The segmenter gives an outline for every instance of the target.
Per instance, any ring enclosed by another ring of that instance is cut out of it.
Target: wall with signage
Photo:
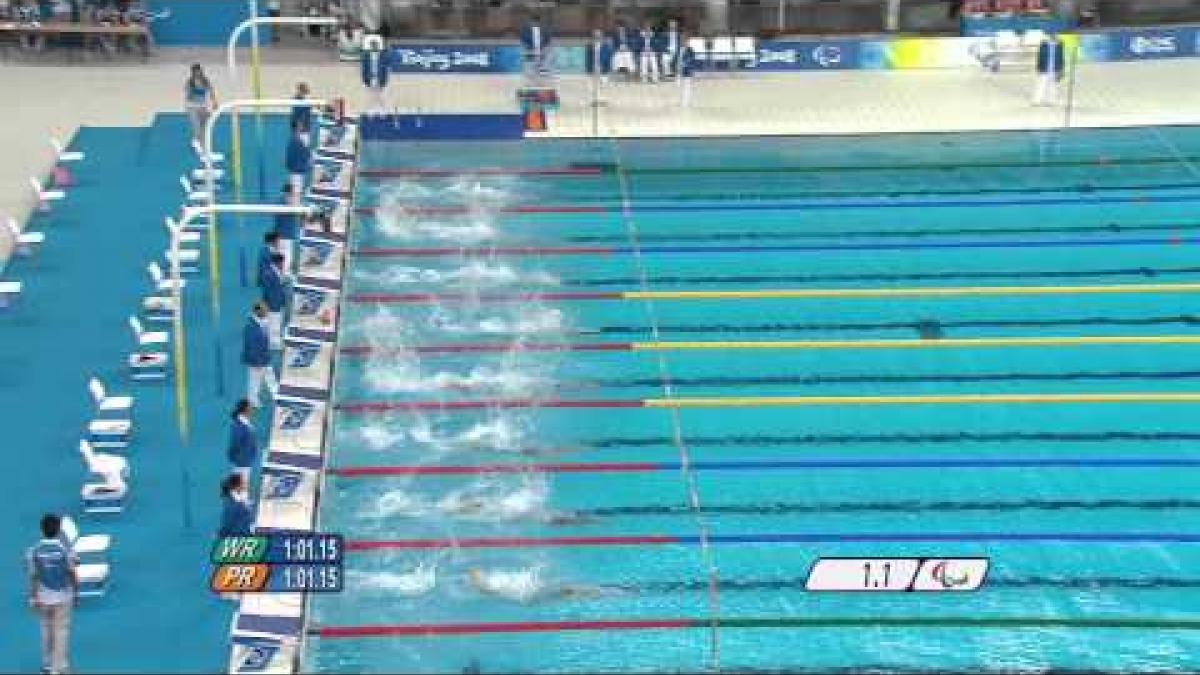
[[[886,70],[976,67],[980,63],[974,53],[989,37],[970,37],[800,40],[759,41],[756,60],[741,69],[769,72],[861,69]],[[1200,57],[1200,26],[1178,26],[1168,28],[1130,29],[1078,34],[1061,34],[1069,50],[1077,45],[1081,62],[1131,61],[1169,58]],[[522,71],[521,50],[516,44],[426,44],[422,45],[399,45],[392,48],[393,70],[399,73],[517,73]],[[587,49],[582,45],[559,45],[552,48],[549,59],[552,69],[564,73],[584,73]]]

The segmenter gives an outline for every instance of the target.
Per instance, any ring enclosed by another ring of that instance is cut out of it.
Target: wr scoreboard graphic
[[[341,592],[343,585],[343,567],[344,541],[342,535],[309,533],[305,532],[221,537],[214,544],[211,558],[214,565],[210,586],[213,591],[221,593],[262,592]]]

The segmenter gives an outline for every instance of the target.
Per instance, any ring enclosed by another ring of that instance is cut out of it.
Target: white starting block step
[[[129,356],[128,363],[133,380],[163,380],[167,377],[168,354],[161,352],[135,352]]]

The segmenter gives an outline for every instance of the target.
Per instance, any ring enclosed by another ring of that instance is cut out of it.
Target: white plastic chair
[[[41,181],[35,177],[30,177],[29,182],[34,191],[36,197],[40,207],[44,209],[49,202],[63,200],[67,194],[62,190],[46,190]]]
[[[111,536],[107,534],[101,534],[81,535],[74,520],[68,516],[61,516],[60,531],[65,544],[69,547],[78,555],[102,555],[108,552],[111,542]]]
[[[74,568],[79,587],[79,596],[99,596],[104,594],[110,571],[110,565],[106,562],[83,562],[83,558],[102,556],[106,554],[111,542],[111,535],[104,534],[86,535],[80,536],[74,521],[68,516],[62,516],[60,535],[63,541],[82,561]]]
[[[192,146],[194,152],[201,163],[205,162],[205,152],[201,143],[197,140],[193,139]],[[222,153],[214,152],[209,155],[214,164],[220,164],[225,160],[225,156]]]
[[[62,143],[56,137],[50,137],[49,142],[55,153],[57,163],[71,163],[81,161],[85,159],[85,153],[77,151],[67,151]]]
[[[109,396],[102,382],[97,377],[91,377],[88,382],[88,390],[90,394],[98,412],[113,413],[128,413],[133,409],[134,398],[130,396]]]
[[[45,239],[45,234],[41,232],[23,232],[19,226],[15,218],[9,217],[6,221],[7,232],[11,235],[14,248],[15,251],[22,255],[31,255],[33,251],[33,247],[42,244]]]
[[[203,167],[192,170],[191,175],[192,179],[197,182],[202,182],[207,180],[208,176],[208,170]],[[224,178],[225,174],[223,169],[214,167],[212,170],[213,181],[220,181]]]
[[[178,237],[180,244],[195,244],[201,242],[201,233],[193,230],[185,230],[177,225],[173,218],[167,216],[164,220],[164,224],[169,236],[173,238]]]
[[[186,233],[201,232],[206,232],[208,229],[208,223],[207,219],[193,219],[186,227],[180,225],[170,216],[166,216],[164,220],[166,227],[170,229],[174,228]]]
[[[161,346],[169,343],[170,337],[168,332],[164,331],[157,331],[149,332],[145,331],[139,319],[135,316],[131,315],[128,320],[129,325],[137,343],[141,347]]]
[[[7,307],[20,293],[22,289],[22,282],[18,281],[0,281],[0,308]]]
[[[82,438],[79,443],[79,450],[85,466],[89,473],[99,478],[107,485],[124,485],[129,477],[129,465],[127,459],[118,455],[96,452],[90,442]]]
[[[157,291],[162,292],[171,292],[176,290],[177,286],[174,279],[168,279],[158,264],[153,261],[147,264],[147,271]],[[185,280],[180,279],[178,283],[178,288],[181,289],[187,284]]]
[[[181,175],[179,181],[185,195],[187,201],[191,204],[196,204],[207,203],[213,200],[212,193],[205,190],[196,189],[188,178],[189,177]]]

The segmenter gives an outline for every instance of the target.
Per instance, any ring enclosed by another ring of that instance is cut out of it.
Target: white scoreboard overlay
[[[830,558],[818,559],[809,570],[805,590],[814,591],[902,592],[966,592],[978,590],[985,581],[989,567],[988,558],[941,558],[923,557],[901,558]]]

